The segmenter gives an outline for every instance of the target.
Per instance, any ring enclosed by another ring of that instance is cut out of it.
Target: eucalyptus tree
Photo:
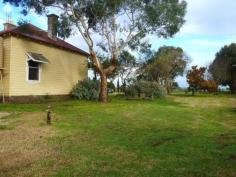
[[[136,66],[137,68],[136,58],[131,54],[127,51],[123,51],[120,55],[118,64],[117,69],[118,76],[121,80],[122,85],[124,85],[126,79],[130,77],[130,75],[134,72],[135,68]]]
[[[183,24],[186,11],[186,1],[182,0],[36,0],[3,0],[17,6],[21,6],[23,14],[27,14],[32,8],[36,13],[41,14],[48,13],[50,10],[57,11],[59,16],[60,16],[58,25],[61,37],[65,38],[74,33],[76,29],[86,42],[89,49],[90,58],[100,76],[101,83],[100,86],[100,101],[107,102],[107,79],[116,69],[120,54],[124,50],[132,49],[133,50],[139,50],[142,45],[146,42],[145,37],[150,34],[165,38],[170,37],[177,33]],[[107,68],[103,66],[97,52],[96,46],[100,48],[106,54],[110,64]]]
[[[145,63],[144,64],[140,70],[141,75],[141,78],[151,81],[153,81],[157,82],[165,87],[167,91],[169,94],[172,90],[173,85],[174,81],[175,78],[180,75],[182,76],[189,61],[189,58],[184,52],[181,48],[177,47],[168,46],[164,46],[160,48],[159,49],[159,50],[153,54],[149,60]]]

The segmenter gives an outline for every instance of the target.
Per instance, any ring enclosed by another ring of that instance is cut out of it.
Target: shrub
[[[115,86],[113,82],[109,82],[107,83],[108,85],[107,84],[108,92],[111,93],[115,91]]]
[[[97,100],[99,96],[99,82],[94,80],[86,79],[87,80],[80,81],[75,85],[71,92],[71,95],[75,98],[81,100]]]
[[[129,86],[128,86],[125,91],[125,96],[133,97],[137,97],[139,94],[138,90],[137,85],[133,84]]]
[[[202,86],[201,86],[203,90],[205,90],[209,92],[210,93],[216,93],[218,91],[218,87],[217,83],[213,80],[205,80],[202,84]]]
[[[126,88],[125,95],[131,97],[142,97],[144,95],[145,97],[149,97],[158,98],[165,97],[166,93],[166,89],[162,86],[159,84],[155,82],[145,81],[138,81],[130,85]]]

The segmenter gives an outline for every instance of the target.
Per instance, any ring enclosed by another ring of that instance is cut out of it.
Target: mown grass
[[[13,172],[5,169],[1,176],[46,176],[69,177],[91,176],[112,177],[137,177],[151,176],[156,177],[236,177],[236,100],[235,96],[225,95],[202,95],[193,97],[180,94],[175,94],[165,99],[157,100],[126,100],[121,96],[112,96],[112,103],[102,104],[94,102],[79,101],[51,102],[54,120],[52,125],[49,129],[51,129],[53,136],[47,136],[43,134],[43,138],[35,144],[39,143],[40,147],[44,148],[48,155],[43,158],[39,158],[37,153],[37,159],[27,165],[17,169]],[[22,125],[27,129],[27,123],[25,126],[25,115],[28,121],[32,121],[37,130],[45,129],[49,131],[48,126],[42,123],[45,119],[45,111],[49,103],[43,104],[21,104],[23,105],[11,104],[1,105],[0,111],[8,111],[13,112],[18,115],[17,124],[15,130],[0,130],[0,132],[15,131]],[[11,115],[7,117],[11,121]],[[29,138],[28,143],[33,140]],[[41,136],[39,133],[34,136]],[[30,118],[28,114],[33,114]]]

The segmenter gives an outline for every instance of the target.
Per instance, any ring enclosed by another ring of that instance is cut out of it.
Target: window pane
[[[35,62],[31,60],[28,61],[28,66],[34,67],[38,67],[39,65],[39,63],[37,62]]]
[[[39,68],[35,68],[29,67],[29,71],[28,80],[39,80]]]

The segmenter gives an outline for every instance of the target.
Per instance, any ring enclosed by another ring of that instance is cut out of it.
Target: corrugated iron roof
[[[22,37],[26,38],[49,45],[67,50],[74,52],[79,53],[86,56],[88,56],[90,55],[86,52],[64,41],[58,38],[55,40],[48,37],[48,33],[45,31],[31,24],[26,24],[21,26],[20,26],[7,30],[2,31],[0,32],[0,36],[5,37],[3,36],[12,35],[18,37]]]

